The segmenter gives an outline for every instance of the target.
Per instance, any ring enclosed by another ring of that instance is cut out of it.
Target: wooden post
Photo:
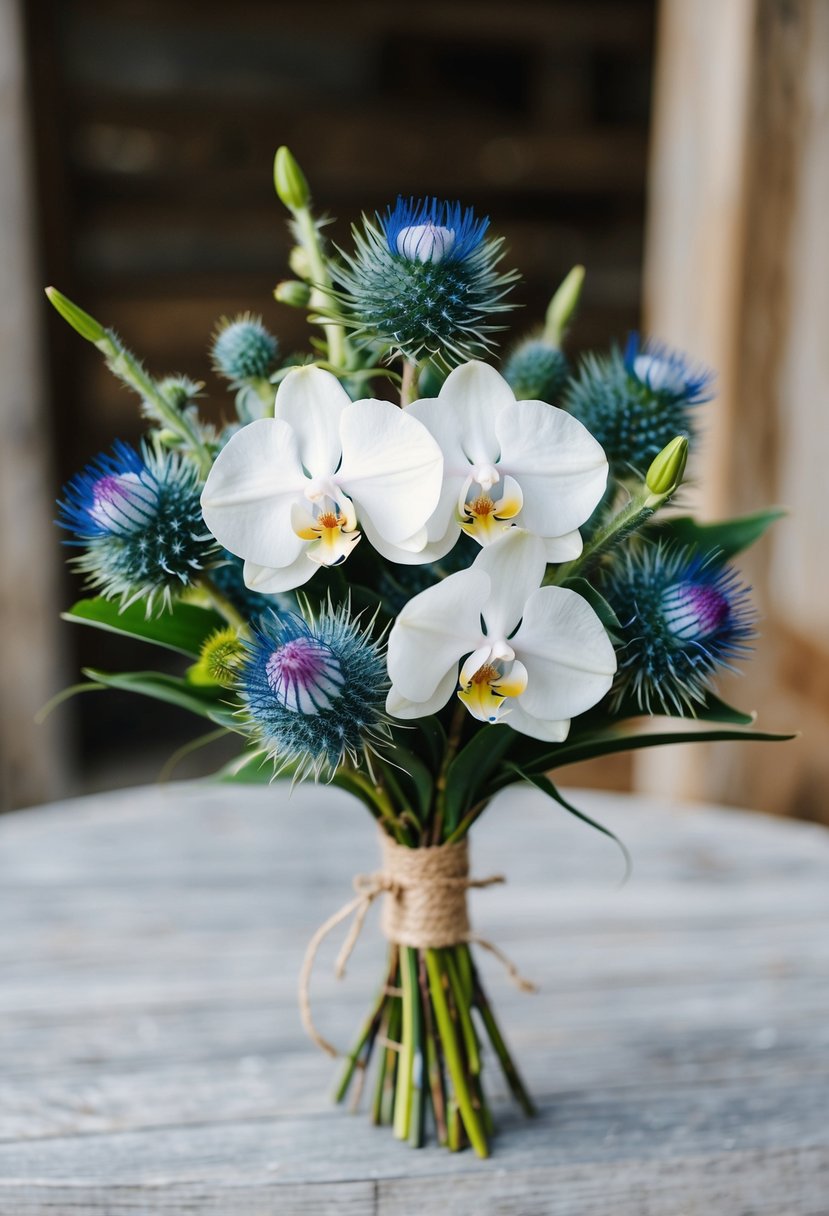
[[[0,809],[34,803],[65,792],[65,756],[57,720],[36,727],[33,715],[62,684],[57,642],[57,603],[58,539],[50,517],[56,489],[49,471],[49,438],[45,419],[43,361],[40,329],[41,309],[35,254],[34,206],[29,148],[21,10],[17,0],[0,0],[0,264],[4,268],[0,290],[0,570],[2,577],[0,607]]]
[[[795,515],[739,562],[754,587],[762,617],[760,642],[743,680],[723,683],[724,694],[760,712],[763,724],[772,728],[804,727],[811,738],[786,748],[714,746],[644,759],[637,765],[638,786],[686,796],[710,797],[829,819],[825,804],[829,765],[822,742],[829,727],[829,626],[826,609],[829,580],[821,495],[826,478],[829,383],[825,327],[829,306],[829,251],[825,218],[829,204],[829,7],[824,0],[699,0],[661,0],[645,283],[646,328],[711,363],[720,373],[719,401],[707,408],[695,508],[705,517],[753,510],[775,500],[791,506]]]

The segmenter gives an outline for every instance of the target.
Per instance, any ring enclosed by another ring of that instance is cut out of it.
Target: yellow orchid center
[[[521,510],[522,502],[517,495],[506,494],[496,503],[488,492],[478,493],[472,500],[465,501],[462,506],[460,524],[463,531],[482,545],[491,543],[499,538],[511,526],[511,521]]]
[[[343,511],[329,499],[320,503],[314,502],[310,511],[295,509],[293,515],[294,532],[303,540],[312,542],[306,551],[309,558],[321,565],[329,566],[341,564],[360,540],[360,534],[356,529],[356,517],[352,509]]]
[[[501,665],[486,661],[467,681],[463,681],[457,695],[471,714],[478,720],[493,724],[498,722],[509,710],[507,702],[510,698],[518,696],[527,688],[527,671],[520,662],[510,663],[511,670],[505,674],[501,669]]]

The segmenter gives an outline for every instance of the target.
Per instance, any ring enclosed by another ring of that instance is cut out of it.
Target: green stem
[[[432,836],[432,845],[440,844],[446,812],[446,794],[448,771],[461,742],[467,712],[462,702],[458,700],[455,705],[451,719],[447,743],[439,772],[435,782],[435,817]]]
[[[206,592],[217,611],[224,617],[228,624],[237,629],[241,635],[245,637],[249,636],[249,626],[246,620],[208,574],[202,573],[199,578],[199,586]]]
[[[361,1061],[361,1057],[367,1045],[372,1042],[380,1022],[384,1007],[388,999],[387,991],[397,970],[397,948],[391,947],[389,970],[366,1020],[351,1051],[348,1055],[340,1082],[335,1092],[334,1100],[338,1103],[343,1102],[356,1069],[361,1063],[364,1068],[368,1060]]]
[[[382,1121],[382,1104],[386,1074],[387,1060],[389,1053],[388,1049],[385,1045],[381,1045],[378,1054],[378,1059],[371,1113],[371,1122],[378,1127]],[[391,1016],[391,1000],[387,1000],[384,1005],[379,1028],[379,1037],[388,1039]]]
[[[528,1117],[532,1117],[537,1113],[504,1040],[470,956],[470,966],[472,971],[474,986],[474,1003],[480,1014],[491,1043],[497,1055],[505,1077],[512,1093]],[[468,952],[467,945],[458,948]]]
[[[387,1047],[386,1052],[384,1085],[380,1113],[380,1122],[385,1125],[393,1123],[393,1117],[397,1070],[399,1063],[400,1051],[394,1047]],[[388,1039],[390,1043],[397,1043],[400,1039],[402,1016],[401,1002],[400,998],[391,998],[391,1007],[388,1031]]]
[[[476,1155],[482,1158],[488,1157],[489,1152],[485,1131],[479,1116],[472,1103],[463,1067],[463,1063],[445,992],[439,957],[434,949],[426,949],[425,954],[433,1006],[446,1061],[460,1112],[467,1133]],[[450,1148],[452,1143],[452,1138],[450,1133]]]
[[[167,401],[152,378],[112,331],[106,330],[103,337],[93,343],[104,356],[111,371],[144,399],[152,404],[158,414],[173,431],[188,444],[199,457],[202,473],[206,474],[212,466],[213,458],[206,444],[188,418]]]
[[[446,1095],[441,1056],[435,1032],[424,954],[420,950],[418,974],[420,988],[426,1047],[426,1057],[432,1106],[438,1142],[445,1146],[448,1141],[446,1110]]]
[[[309,303],[312,308],[324,308],[330,303],[331,276],[323,253],[318,231],[309,208],[305,207],[293,211],[298,237],[307,254],[311,280],[313,285]],[[347,369],[347,346],[344,328],[335,322],[325,322],[323,328],[326,336],[329,363],[341,371]]]
[[[417,364],[407,359],[404,362],[401,383],[400,404],[401,408],[404,408],[417,398],[418,388],[418,371]]]
[[[449,844],[454,844],[459,842],[468,832],[471,826],[481,814],[488,804],[489,800],[489,795],[470,809],[458,825],[447,837],[444,843]]]
[[[473,1076],[479,1076],[481,1069],[478,1040],[470,1014],[470,1003],[467,999],[455,965],[454,950],[448,949],[438,952],[442,968],[446,976],[453,996],[465,1049],[469,1070]]]
[[[394,1136],[402,1140],[409,1138],[411,1124],[415,1058],[419,1033],[419,1005],[417,987],[415,951],[409,947],[400,947],[400,968],[402,987],[402,1018],[401,1051],[398,1068],[394,1115]]]
[[[600,527],[587,544],[579,557],[569,562],[562,563],[549,572],[544,580],[544,585],[560,585],[570,578],[587,573],[597,559],[621,542],[647,522],[664,499],[656,498],[644,485],[619,512]]]

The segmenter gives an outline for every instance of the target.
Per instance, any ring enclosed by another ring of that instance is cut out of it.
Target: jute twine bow
[[[384,935],[391,943],[416,948],[437,948],[456,945],[463,942],[476,944],[494,955],[503,964],[514,983],[523,991],[535,991],[535,985],[522,977],[513,963],[496,945],[471,933],[466,900],[467,889],[484,888],[505,882],[505,876],[498,874],[479,879],[469,878],[469,842],[465,839],[456,844],[417,848],[401,846],[381,832],[382,869],[374,874],[354,876],[356,895],[318,928],[308,944],[299,978],[299,1002],[303,1025],[310,1038],[323,1050],[334,1057],[341,1053],[319,1033],[312,1018],[309,993],[310,979],[318,948],[329,933],[353,914],[353,919],[336,960],[335,975],[341,979],[372,903],[381,895],[385,895],[381,924]]]

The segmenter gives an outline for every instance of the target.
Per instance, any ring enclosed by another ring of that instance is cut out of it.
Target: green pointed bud
[[[305,248],[299,245],[292,248],[289,254],[288,261],[289,267],[298,278],[307,281],[311,279],[311,266],[309,257]]]
[[[295,308],[304,308],[308,306],[310,300],[311,290],[307,283],[296,280],[286,280],[279,283],[274,290],[274,298],[279,302]]]
[[[544,332],[544,339],[555,347],[559,347],[574,315],[579,302],[585,275],[585,267],[577,264],[569,272],[553,296],[546,313]]]
[[[45,289],[45,293],[50,302],[59,314],[85,339],[96,344],[107,337],[104,327],[89,314],[84,311],[55,288],[50,286]]]
[[[276,153],[274,163],[274,180],[276,193],[285,206],[294,211],[306,208],[310,200],[310,192],[307,180],[294,157],[286,146],[281,146]]]
[[[664,498],[674,493],[681,483],[686,466],[689,444],[686,436],[677,436],[668,443],[652,462],[646,474],[646,486],[653,497]]]

